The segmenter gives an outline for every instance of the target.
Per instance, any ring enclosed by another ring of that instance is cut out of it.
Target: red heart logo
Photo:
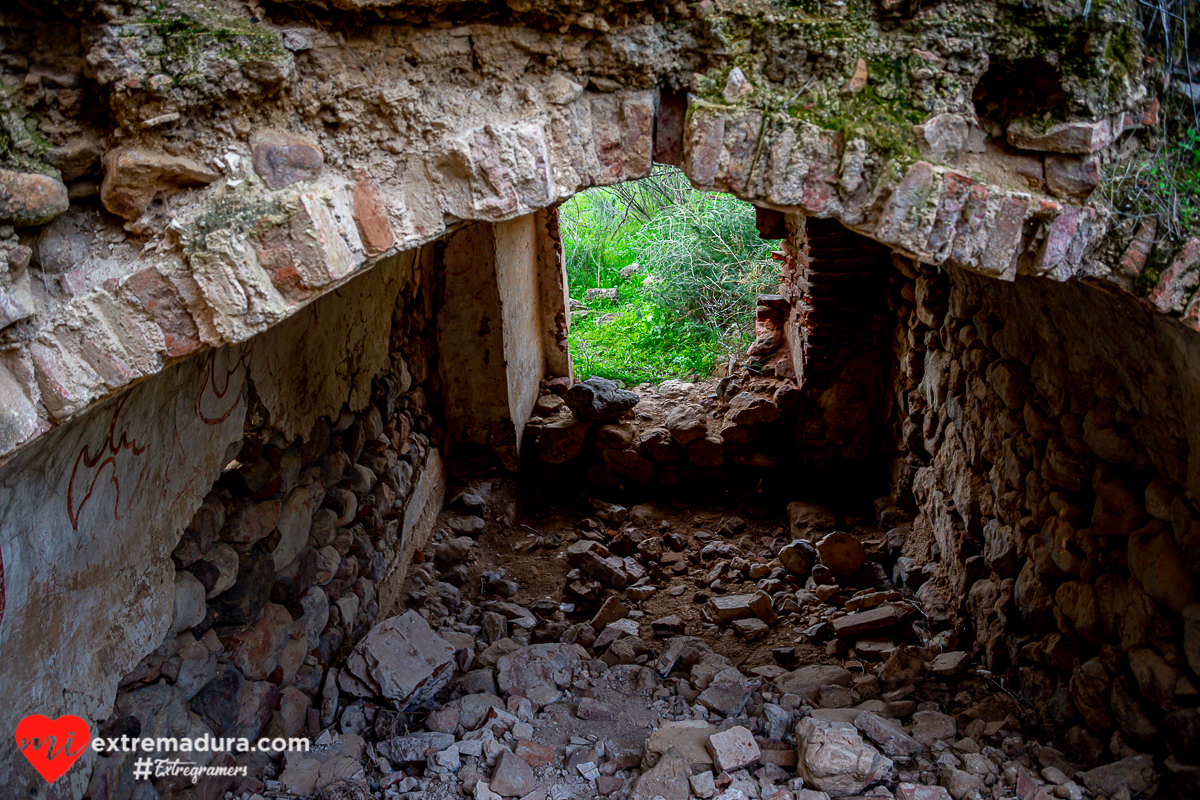
[[[83,719],[72,715],[64,715],[54,720],[42,715],[34,714],[25,717],[17,726],[15,736],[18,748],[45,780],[52,783],[62,776],[86,750],[90,742],[90,728]]]

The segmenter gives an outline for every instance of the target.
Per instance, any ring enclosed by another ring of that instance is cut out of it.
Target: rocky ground
[[[882,506],[868,519],[844,516],[802,501],[781,509],[650,503],[626,507],[595,499],[527,494],[508,482],[477,480],[455,493],[434,540],[410,573],[402,608],[386,610],[340,671],[332,670],[322,693],[321,731],[309,753],[291,754],[227,798],[448,798],[556,800],[571,798],[801,800],[860,797],[933,800],[1132,798],[1154,794],[1156,779],[1151,756],[1134,754],[1112,764],[1083,772],[1026,723],[1030,710],[969,658],[969,644],[937,626],[926,606],[932,571],[904,553],[919,546],[902,511]]]

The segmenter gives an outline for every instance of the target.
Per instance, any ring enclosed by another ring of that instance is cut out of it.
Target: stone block
[[[135,220],[144,213],[158,192],[170,188],[200,187],[214,182],[220,175],[188,159],[141,147],[119,147],[106,152],[103,159],[105,176],[100,189],[101,201],[107,210],[128,220]]]
[[[722,771],[733,772],[758,762],[761,751],[750,731],[743,726],[736,726],[725,731],[711,735],[706,745],[715,765]]]
[[[846,615],[833,620],[832,625],[835,635],[841,638],[854,638],[871,632],[889,629],[898,625],[902,622],[902,618],[895,607],[891,605],[884,605],[879,607]]]
[[[1110,138],[1110,128],[1107,120],[1091,122],[1069,122],[1052,125],[1043,129],[1039,123],[1022,120],[1016,120],[1007,127],[1007,139],[1010,144],[1021,149],[1070,154],[1087,154],[1092,153],[1108,145]]]
[[[410,609],[403,614],[389,619],[372,628],[349,657],[346,667],[354,676],[388,700],[399,710],[414,703],[430,699],[450,679],[455,667],[455,649],[435,634],[421,616]]]
[[[797,774],[805,779],[805,785],[835,796],[858,795],[870,785],[889,779],[893,770],[892,761],[862,739],[853,725],[844,722],[817,720],[810,717],[801,721],[796,730],[798,759]]]

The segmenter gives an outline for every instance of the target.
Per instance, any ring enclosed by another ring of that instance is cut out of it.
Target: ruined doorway
[[[567,275],[571,321],[570,348],[577,375],[582,379],[595,375],[634,385],[674,380],[696,382],[723,375],[729,360],[743,356],[754,340],[755,296],[779,292],[779,263],[770,257],[779,244],[759,237],[753,207],[729,195],[696,191],[680,170],[659,163],[648,178],[582,192],[558,208]]]

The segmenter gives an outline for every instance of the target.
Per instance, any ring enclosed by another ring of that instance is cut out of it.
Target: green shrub
[[[708,375],[722,357],[742,348],[752,339],[756,293],[778,288],[778,265],[769,256],[775,244],[758,239],[753,207],[730,196],[694,191],[680,171],[658,166],[649,179],[584,192],[564,204],[559,211],[571,298],[582,301],[587,289],[618,287],[621,301],[615,308],[592,302],[593,315],[574,320],[568,341],[580,377],[599,375],[631,383]],[[622,280],[620,270],[636,262],[641,269]],[[602,324],[599,319],[606,313],[619,314]]]

